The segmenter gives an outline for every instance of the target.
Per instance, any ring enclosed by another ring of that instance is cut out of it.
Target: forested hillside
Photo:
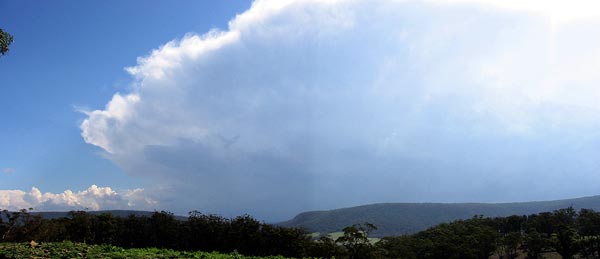
[[[398,235],[418,232],[441,223],[462,219],[468,219],[476,215],[481,215],[487,217],[497,217],[515,215],[526,215],[570,207],[577,209],[585,208],[600,210],[600,196],[551,201],[508,203],[387,203],[368,205],[324,211],[317,211],[301,213],[291,220],[279,224],[288,227],[302,227],[312,232],[328,233],[341,231],[344,227],[361,222],[370,222],[379,227],[373,233],[373,237],[380,237]]]

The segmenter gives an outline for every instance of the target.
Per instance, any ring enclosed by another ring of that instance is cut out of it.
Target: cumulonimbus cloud
[[[38,188],[34,187],[28,192],[20,190],[0,190],[0,210],[18,211],[17,210],[33,208],[37,211],[57,211],[80,210],[96,210],[119,209],[144,209],[151,210],[155,209],[158,202],[148,197],[149,195],[142,189],[127,190],[122,192],[117,192],[109,187],[100,187],[93,185],[86,190],[75,192],[67,190],[61,193],[52,193],[48,192],[42,193]]]
[[[115,94],[104,109],[89,111],[81,126],[83,140],[104,149],[108,157],[130,174],[152,178],[165,190],[162,197],[175,209],[231,213],[248,212],[267,217],[284,217],[302,210],[384,201],[440,201],[540,199],[589,194],[599,190],[590,183],[597,182],[598,133],[599,91],[600,36],[597,18],[555,20],[526,6],[514,9],[499,8],[480,2],[315,0],[296,1],[258,0],[250,9],[231,20],[226,30],[214,30],[202,35],[191,34],[170,42],[139,59],[136,65],[127,69],[134,78],[131,91]]]

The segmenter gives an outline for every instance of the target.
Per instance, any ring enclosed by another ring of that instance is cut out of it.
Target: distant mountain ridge
[[[278,224],[287,227],[302,227],[311,232],[329,233],[340,231],[345,227],[358,223],[370,222],[379,228],[371,236],[380,237],[414,233],[445,222],[449,222],[460,219],[467,219],[477,215],[481,215],[489,217],[495,217],[515,215],[526,215],[570,207],[577,209],[586,208],[600,211],[600,195],[594,196],[570,199],[547,201],[501,203],[382,203],[322,211],[313,211],[301,213],[292,219]]]
[[[147,217],[151,217],[154,211],[148,211],[126,210],[103,210],[99,211],[87,211],[85,212],[94,215],[99,215],[107,213],[115,217],[128,217],[132,215],[139,217],[143,216]],[[53,219],[65,217],[69,217],[69,211],[51,211],[49,212],[31,212],[35,215],[40,215],[46,219]],[[175,219],[182,220],[187,220],[187,217],[182,216],[174,215]]]

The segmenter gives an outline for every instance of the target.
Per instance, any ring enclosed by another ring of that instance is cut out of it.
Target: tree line
[[[415,259],[421,258],[442,259],[486,259],[495,254],[500,258],[516,258],[520,252],[526,254],[527,258],[543,258],[544,254],[557,253],[566,259],[577,258],[600,258],[600,213],[589,209],[582,209],[578,212],[572,208],[558,210],[525,216],[515,216],[492,218],[485,218],[478,216],[468,220],[461,220],[450,223],[441,224],[421,232],[411,235],[384,238],[377,246],[384,251],[385,258],[392,258]]]
[[[589,209],[583,209],[578,212],[572,208],[567,208],[533,215],[490,218],[476,216],[471,219],[444,223],[414,234],[390,237],[386,237],[374,244],[368,240],[369,233],[377,228],[373,224],[365,223],[346,227],[342,237],[335,240],[328,236],[312,237],[303,229],[283,227],[260,222],[248,215],[228,219],[217,215],[206,215],[196,211],[191,212],[186,220],[179,220],[167,211],[155,212],[150,216],[139,216],[117,217],[108,213],[96,215],[81,211],[73,211],[63,218],[45,219],[26,210],[16,212],[0,211],[0,236],[3,242],[57,242],[66,240],[91,244],[109,244],[125,248],[140,248],[147,247],[168,248],[176,250],[234,252],[252,256],[279,255],[298,258],[307,257],[354,259],[376,258],[429,259],[486,259],[493,255],[503,258],[515,258],[522,252],[529,258],[541,258],[548,253],[558,253],[564,258],[600,258],[600,213]]]
[[[47,219],[28,210],[14,212],[0,211],[0,242],[52,242],[69,241],[90,244],[108,244],[125,248],[143,248],[152,247],[179,250],[230,253],[234,252],[249,256],[261,256],[280,255],[285,257],[306,258],[365,258],[356,256],[368,251],[370,247],[361,244],[369,241],[365,238],[374,226],[355,225],[344,230],[348,233],[337,242],[325,237],[316,242],[305,229],[289,228],[260,222],[248,215],[239,216],[231,219],[216,215],[208,215],[195,211],[190,212],[186,220],[177,219],[172,213],[165,211],[155,212],[148,216],[131,215],[126,217],[120,217],[107,213],[97,215],[81,211],[70,211],[67,217]]]
[[[0,235],[3,242],[28,242],[32,240],[39,242],[57,242],[66,240],[91,244],[109,244],[125,248],[140,248],[151,247],[181,250],[232,252],[236,251],[242,254],[259,256],[270,255],[280,255],[292,257],[303,256],[303,250],[306,242],[311,242],[304,230],[293,228],[286,228],[262,223],[247,215],[229,219],[216,215],[205,215],[196,211],[191,212],[187,220],[178,220],[172,213],[164,211],[155,212],[150,216],[140,216],[116,217],[109,213],[105,213],[98,215],[91,214],[84,211],[70,211],[67,217],[52,219],[45,219],[37,214],[33,214],[26,210],[16,212],[0,211]]]

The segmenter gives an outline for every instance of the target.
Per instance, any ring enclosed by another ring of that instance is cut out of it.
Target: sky
[[[15,36],[9,53],[0,58],[0,209],[71,210],[129,209],[167,210],[183,216],[190,210],[232,216],[247,213],[265,221],[283,221],[301,212],[384,202],[505,202],[562,199],[600,194],[600,101],[600,6],[593,1],[515,1],[455,0],[451,1],[351,0],[161,1],[0,1],[0,27]]]

